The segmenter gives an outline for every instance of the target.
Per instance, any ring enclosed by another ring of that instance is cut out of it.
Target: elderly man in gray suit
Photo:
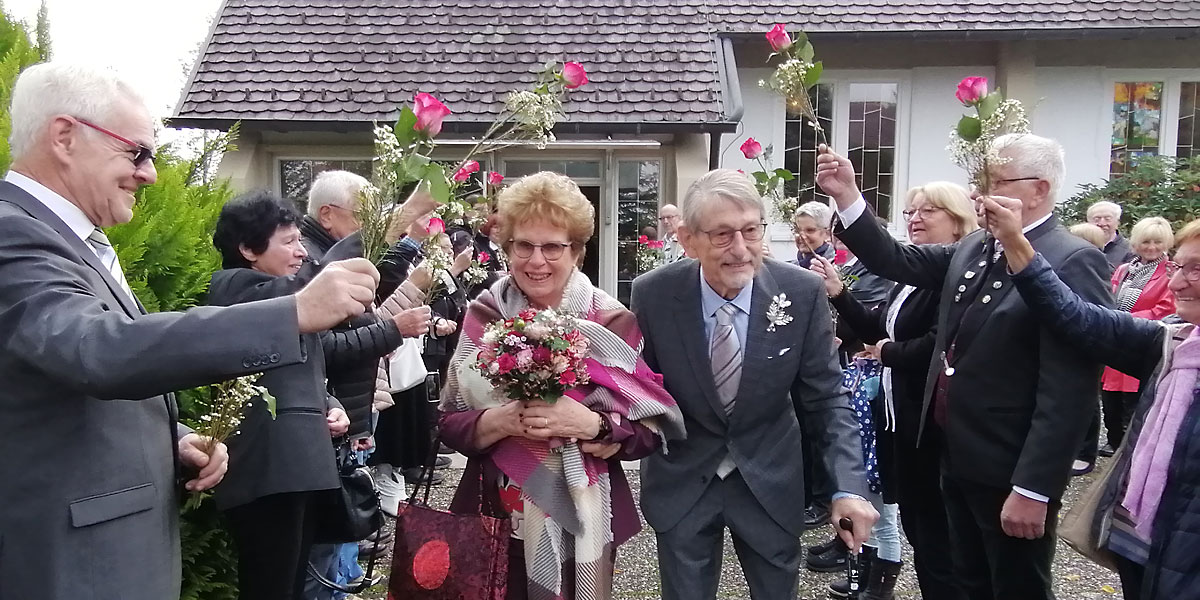
[[[379,274],[362,258],[331,265],[293,296],[223,308],[201,307],[182,313],[146,314],[129,287],[103,228],[131,220],[136,189],[154,181],[154,123],[139,96],[109,73],[83,67],[48,62],[23,72],[12,93],[12,166],[0,186],[0,441],[0,600],[166,600],[180,596],[180,559],[176,481],[190,471],[187,490],[208,490],[223,478],[228,458],[223,445],[208,456],[198,435],[176,424],[176,406],[171,391],[305,361],[300,334],[321,331],[362,312],[372,299]]]
[[[652,271],[633,282],[631,303],[645,338],[645,361],[663,375],[665,385],[684,413],[688,439],[671,443],[664,452],[643,460],[641,506],[647,521],[656,531],[664,600],[715,599],[725,527],[729,529],[753,599],[776,600],[796,597],[804,517],[801,431],[817,436],[812,446],[821,452],[839,491],[833,498],[832,521],[851,518],[854,530],[841,532],[848,545],[857,550],[878,516],[869,502],[857,422],[848,402],[835,352],[831,316],[821,281],[798,267],[761,257],[765,228],[763,203],[752,182],[737,170],[721,169],[706,173],[689,188],[684,198],[680,239],[691,258]]]

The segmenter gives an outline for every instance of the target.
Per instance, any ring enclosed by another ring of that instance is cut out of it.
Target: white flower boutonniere
[[[769,323],[767,330],[769,332],[774,332],[777,328],[789,324],[794,318],[784,310],[792,304],[787,298],[785,292],[772,297],[772,302],[767,311],[767,316]]]

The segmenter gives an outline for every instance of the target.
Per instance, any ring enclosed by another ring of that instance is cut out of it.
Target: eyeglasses
[[[510,240],[509,241],[512,246],[513,253],[520,258],[531,258],[535,249],[539,249],[544,259],[548,261],[554,261],[560,259],[566,249],[574,245],[570,243],[554,243],[536,244],[523,240]]]
[[[127,152],[133,155],[132,160],[134,167],[140,167],[155,160],[154,150],[115,133],[111,131],[82,118],[75,117],[76,120],[82,124],[135,148]]]
[[[729,246],[734,240],[736,234],[740,233],[744,241],[751,242],[761,241],[764,235],[767,223],[763,222],[758,224],[749,226],[739,230],[731,229],[720,229],[707,231],[698,230],[708,236],[710,244],[719,248]]]
[[[924,206],[915,210],[911,209],[907,209],[901,212],[905,220],[911,220],[914,216],[919,215],[923,221],[930,218],[935,213],[946,209],[934,206]]]
[[[664,222],[670,220],[677,219],[680,217],[677,215],[666,215],[664,216],[659,216],[658,219],[659,222]]]
[[[1192,283],[1200,282],[1200,263],[1192,263],[1184,265],[1171,261],[1167,261],[1165,267],[1165,274],[1170,278],[1174,276],[1177,272],[1181,272],[1185,280]]]
[[[1034,181],[1041,180],[1041,177],[1017,177],[1019,178],[996,179],[993,183],[1000,184],[1022,181]]]

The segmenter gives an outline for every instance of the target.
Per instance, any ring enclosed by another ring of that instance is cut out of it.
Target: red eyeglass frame
[[[135,167],[141,167],[149,161],[151,163],[156,159],[154,150],[89,121],[85,119],[74,117],[80,123],[137,149],[137,152],[132,160]]]

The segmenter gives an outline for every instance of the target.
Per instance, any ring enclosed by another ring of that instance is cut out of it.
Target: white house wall
[[[1060,192],[1060,198],[1065,199],[1075,194],[1082,183],[1099,183],[1108,177],[1112,124],[1112,86],[1106,83],[1103,67],[1038,67],[1037,72],[1037,101],[1031,113],[1033,132],[1057,140],[1064,148],[1066,173]]]

